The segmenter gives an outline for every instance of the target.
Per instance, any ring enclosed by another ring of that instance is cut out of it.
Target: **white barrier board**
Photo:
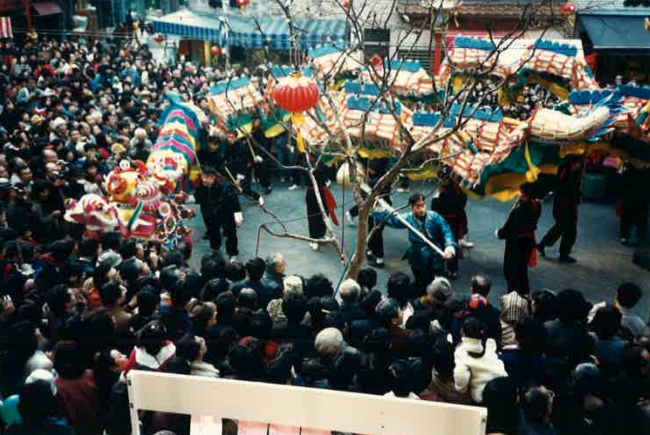
[[[487,412],[485,408],[413,400],[290,386],[139,371],[133,370],[128,375],[128,385],[133,435],[140,435],[138,420],[138,410],[156,411],[192,415],[194,420],[210,418],[205,416],[238,420],[242,422],[260,422],[277,427],[285,426],[303,429],[303,434],[310,430],[315,432],[334,431],[358,434],[381,435],[484,435]]]

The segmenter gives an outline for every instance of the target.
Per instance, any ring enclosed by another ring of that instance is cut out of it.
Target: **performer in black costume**
[[[310,238],[315,239],[322,239],[325,235],[327,230],[322,213],[318,204],[317,193],[320,197],[325,211],[336,225],[338,225],[338,220],[335,211],[337,205],[333,195],[328,186],[328,171],[319,164],[315,169],[313,173],[318,189],[314,189],[313,183],[308,181],[305,200],[307,212],[309,233]],[[313,250],[319,250],[319,244],[311,241],[310,246]]]
[[[224,176],[233,176],[241,189],[241,193],[250,198],[259,201],[262,206],[264,201],[261,195],[251,188],[253,167],[255,162],[248,144],[245,138],[237,139],[237,133],[231,131],[227,133],[227,145],[225,149],[225,165],[226,173]]]
[[[559,261],[565,263],[575,263],[576,259],[570,256],[570,254],[577,237],[578,209],[582,193],[581,188],[584,166],[582,157],[571,155],[565,158],[559,165],[557,177],[558,177],[554,195],[553,212],[555,223],[538,244],[537,248],[542,256],[546,256],[545,248],[553,246],[561,237]]]
[[[375,219],[369,214],[368,221],[368,232],[369,236],[366,257],[369,265],[377,268],[381,268],[385,267],[384,260],[384,249],[383,232],[385,225],[384,223]],[[389,158],[380,158],[378,159],[371,159],[367,160],[367,170],[368,184],[372,189],[388,169]],[[358,217],[359,211],[358,205],[354,205],[346,214],[347,221],[352,226],[356,225],[355,220]],[[390,184],[383,188],[378,198],[385,200],[388,204],[392,206],[392,201],[390,196],[391,188]]]
[[[222,234],[225,238],[226,252],[231,261],[235,261],[238,254],[238,245],[237,228],[243,221],[243,216],[238,197],[239,191],[225,179],[219,176],[216,170],[211,167],[203,168],[200,185],[196,189],[195,194],[196,202],[200,205],[212,250],[219,250],[221,246]]]
[[[648,174],[647,170],[637,169],[630,164],[626,164],[620,177],[618,193],[619,201],[617,205],[617,214],[621,217],[620,228],[620,240],[623,245],[630,245],[630,235],[632,227],[636,226],[636,237],[639,244],[646,238],[648,217],[648,203],[649,199],[648,188]]]
[[[536,265],[535,232],[541,212],[541,203],[532,196],[533,187],[532,183],[525,183],[520,188],[520,196],[510,212],[503,226],[496,231],[497,238],[505,240],[504,265],[504,273],[508,286],[507,292],[515,291],[524,296],[528,295],[530,291],[528,273],[528,267]]]
[[[462,246],[461,241],[467,232],[468,224],[467,216],[465,209],[467,202],[467,196],[462,190],[459,184],[453,178],[449,167],[445,167],[441,170],[440,179],[440,185],[438,190],[432,199],[430,209],[441,215],[449,225],[457,242]],[[458,260],[462,253],[460,249],[457,255],[446,261],[447,273],[450,279],[456,279],[459,268]]]

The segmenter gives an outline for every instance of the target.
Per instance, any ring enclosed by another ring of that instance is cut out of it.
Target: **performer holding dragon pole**
[[[410,213],[399,215],[383,200],[378,200],[376,210],[372,214],[375,219],[383,220],[388,227],[409,230],[408,237],[411,244],[403,258],[408,260],[414,276],[416,289],[419,294],[424,294],[427,285],[437,276],[441,276],[444,271],[444,261],[453,258],[456,254],[456,241],[450,227],[443,217],[434,211],[427,211],[424,194],[416,193],[409,198]]]

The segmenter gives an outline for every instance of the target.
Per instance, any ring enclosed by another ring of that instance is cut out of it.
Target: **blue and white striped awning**
[[[288,21],[284,18],[259,18],[243,16],[229,16],[229,23],[230,29],[229,36],[231,45],[246,48],[260,49],[266,46],[274,50],[287,50],[292,47]],[[297,19],[294,23],[294,36],[297,40],[300,47],[306,49],[328,43],[337,42],[347,47],[348,33],[346,21],[338,20]]]
[[[154,30],[158,33],[176,35],[187,39],[206,40],[214,42],[222,46],[229,45],[255,49],[262,49],[266,46],[274,50],[289,50],[292,46],[290,36],[289,25],[286,19],[281,17],[259,17],[245,15],[217,13],[213,15],[201,15],[190,10],[182,10],[177,12],[163,16],[153,21]],[[309,49],[323,44],[334,43],[341,46],[348,46],[348,30],[346,20],[295,19],[294,24],[294,36],[302,49]]]
[[[155,32],[165,34],[176,35],[186,39],[209,41],[216,43],[221,47],[225,47],[228,43],[228,27],[225,18],[216,16],[214,17],[201,16],[189,10],[181,10],[158,18],[152,22]]]

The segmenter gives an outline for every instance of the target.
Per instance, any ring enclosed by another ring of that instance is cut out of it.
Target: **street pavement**
[[[538,257],[538,265],[530,270],[531,288],[558,291],[569,287],[583,291],[591,302],[612,301],[617,285],[630,280],[641,286],[645,295],[635,310],[645,320],[650,312],[650,272],[632,264],[633,248],[621,246],[618,237],[618,223],[613,202],[584,202],[579,209],[578,239],[572,255],[579,261],[575,264],[562,264],[557,261],[557,246],[547,249],[547,258]],[[258,207],[256,202],[241,197],[245,221],[239,230],[240,262],[257,255],[263,257],[275,251],[283,252],[288,262],[288,272],[307,276],[323,272],[336,286],[342,275],[344,266],[333,247],[324,245],[318,252],[312,251],[306,242],[272,236],[258,229],[264,223],[277,232],[282,228]],[[498,305],[499,296],[505,293],[506,284],[502,273],[504,242],[494,237],[494,230],[502,224],[512,204],[488,198],[481,201],[469,199],[467,209],[469,224],[469,239],[476,245],[472,250],[465,250],[464,259],[460,261],[460,277],[452,284],[459,295],[468,294],[470,278],[477,273],[486,274],[492,281],[493,285],[489,300]],[[275,183],[273,192],[265,197],[267,207],[281,217],[289,231],[304,235],[308,235],[305,202],[305,187],[289,192],[287,184]],[[384,288],[389,274],[398,271],[410,272],[408,264],[401,259],[408,245],[406,231],[387,228],[384,232],[386,256],[386,269],[378,269],[378,287]],[[346,226],[342,204],[352,205],[351,192],[333,184],[331,187],[339,205],[337,213],[342,224],[334,229],[350,253],[355,243],[355,228]],[[198,266],[201,256],[210,250],[207,240],[200,239],[205,229],[199,213],[191,224],[195,229],[193,238],[195,243],[192,264]],[[552,225],[552,202],[548,199],[544,204],[537,235],[539,240]],[[432,193],[436,187],[436,182],[411,182],[411,192]],[[409,193],[394,193],[392,197],[396,207],[407,203]]]

